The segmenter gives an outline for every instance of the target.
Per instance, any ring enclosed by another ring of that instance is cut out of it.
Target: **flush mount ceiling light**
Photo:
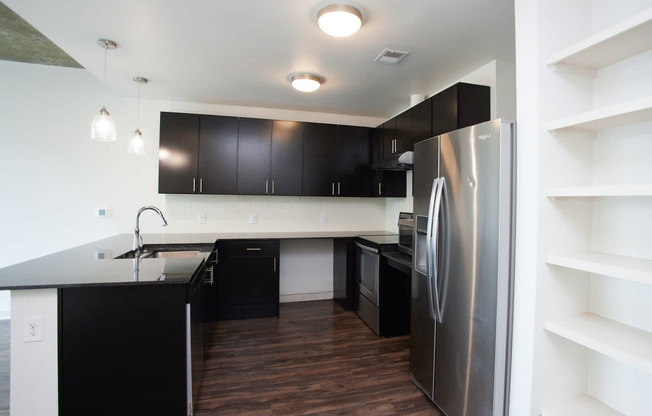
[[[139,129],[139,120],[140,98],[140,88],[141,84],[145,84],[149,81],[143,77],[134,77],[133,80],[134,82],[138,83],[137,108],[137,127],[131,140],[129,144],[128,152],[132,154],[139,155],[145,155],[145,143],[140,130]]]
[[[334,4],[322,8],[318,13],[318,24],[322,31],[332,36],[339,37],[344,37],[349,36],[355,33],[360,29],[362,22],[362,16],[360,11],[356,8],[352,6],[343,4]]]
[[[289,76],[288,75],[288,79],[291,83],[293,87],[299,91],[304,92],[312,92],[318,89],[324,80],[323,78],[316,75],[305,73],[296,73]]]
[[[93,119],[91,129],[91,139],[98,141],[116,141],[116,129],[115,124],[104,104],[100,111]],[[105,49],[104,58],[104,65],[103,80],[105,91],[106,89],[106,63],[107,51],[110,49],[114,49],[118,46],[115,42],[105,39],[99,39],[96,44]],[[104,101],[106,101],[106,94],[104,97]]]

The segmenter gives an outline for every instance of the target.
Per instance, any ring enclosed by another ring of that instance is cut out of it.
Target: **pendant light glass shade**
[[[91,139],[98,141],[116,141],[116,128],[115,123],[104,106],[100,111],[94,118],[92,122],[91,129]]]
[[[130,141],[128,151],[130,154],[141,155],[145,155],[145,143],[142,134],[138,128],[134,131],[134,135]]]
[[[322,8],[318,13],[318,24],[321,30],[330,35],[336,37],[346,37],[354,34],[360,29],[362,22],[362,16],[360,11],[356,8],[352,6],[343,4],[334,4]]]
[[[148,79],[141,77],[134,77],[133,80],[134,82],[138,83],[137,108],[137,127],[132,138],[129,143],[128,153],[136,155],[145,155],[145,142],[141,132],[138,127],[139,123],[140,105],[140,85],[148,83]]]
[[[91,139],[97,141],[116,141],[116,128],[115,123],[104,105],[99,112],[94,118],[91,127]],[[107,51],[110,49],[115,49],[117,46],[115,42],[105,39],[98,39],[97,42],[98,46],[104,48],[104,60],[103,83],[106,90],[106,71]],[[104,97],[104,101],[106,101],[106,97]]]

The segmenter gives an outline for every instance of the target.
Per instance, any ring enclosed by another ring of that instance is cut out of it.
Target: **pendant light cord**
[[[108,46],[106,43],[104,46],[104,60],[103,79],[104,89],[103,96],[104,94],[103,101],[103,107],[107,106],[106,105],[107,89],[106,82],[106,78],[107,58]]]
[[[139,122],[140,104],[140,88],[141,84],[142,83],[138,82],[137,103],[137,131],[139,128]]]

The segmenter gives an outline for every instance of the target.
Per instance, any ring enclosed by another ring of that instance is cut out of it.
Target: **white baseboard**
[[[305,301],[333,299],[333,291],[327,292],[308,293],[302,294],[284,294],[286,295],[281,294],[279,301],[281,303],[285,303]]]

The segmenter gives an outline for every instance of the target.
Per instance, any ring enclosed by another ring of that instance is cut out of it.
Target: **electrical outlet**
[[[204,213],[199,213],[198,216],[197,220],[199,224],[205,224],[206,222],[206,214]]]
[[[322,213],[320,216],[320,221],[323,225],[324,224],[328,222],[328,217],[326,213]]]
[[[257,224],[257,214],[253,213],[252,213],[250,214],[249,215],[249,223],[252,224]]]
[[[43,321],[42,317],[39,316],[35,317],[28,317],[24,318],[24,334],[23,336],[24,342],[38,342],[43,341]]]

